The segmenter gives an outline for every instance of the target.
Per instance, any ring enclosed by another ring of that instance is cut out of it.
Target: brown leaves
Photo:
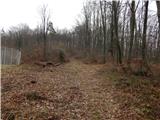
[[[108,77],[103,78],[102,74],[99,74],[99,72],[104,65],[87,65],[82,63],[74,60],[69,63],[61,65],[57,67],[50,66],[42,69],[42,68],[36,65],[24,65],[14,68],[10,70],[3,71],[2,78],[3,78],[2,82],[2,86],[6,89],[6,92],[2,90],[2,117],[7,113],[14,112],[16,118],[21,114],[23,119],[29,119],[32,117],[33,120],[77,120],[108,119],[115,119],[115,116],[118,116],[119,110],[119,106],[116,102],[113,96],[116,92],[114,91],[113,84],[108,79]],[[9,111],[4,111],[5,107],[9,109]]]

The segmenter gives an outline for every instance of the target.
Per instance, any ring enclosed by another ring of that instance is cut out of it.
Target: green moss
[[[93,119],[96,120],[101,120],[101,117],[99,112],[97,111],[96,110],[93,114]]]

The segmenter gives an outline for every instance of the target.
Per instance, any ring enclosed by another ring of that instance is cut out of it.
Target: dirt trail
[[[17,118],[18,114],[23,113],[23,117],[28,119],[29,116],[32,116],[32,119],[41,120],[41,119],[52,120],[50,119],[57,120],[91,120],[107,120],[105,119],[113,120],[117,120],[119,115],[119,105],[115,102],[113,98],[114,92],[114,88],[110,82],[105,78],[100,75],[98,71],[102,69],[103,65],[87,65],[81,62],[76,60],[72,60],[72,61],[68,63],[55,68],[53,67],[41,68],[36,66],[32,66],[24,65],[10,70],[6,70],[2,71],[2,116],[5,117],[7,112],[13,112]],[[39,94],[39,95],[44,97],[37,97],[40,99],[31,100],[26,97],[28,93],[32,93],[35,92]],[[32,81],[37,82],[33,84]]]
[[[114,89],[112,85],[104,78],[100,75],[99,74],[100,71],[103,67],[103,65],[88,65],[81,63],[83,62],[76,61],[74,61],[71,63],[66,67],[71,69],[71,71],[75,71],[77,72],[77,76],[75,76],[75,86],[77,86],[82,90],[86,97],[86,99],[88,103],[88,107],[87,111],[88,111],[89,118],[96,119],[107,120],[105,119],[115,120],[117,117],[118,119],[118,112],[119,112],[118,108],[118,104],[114,101],[113,97],[114,93]]]

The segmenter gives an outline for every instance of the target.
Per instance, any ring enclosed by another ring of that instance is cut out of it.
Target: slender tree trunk
[[[105,63],[107,61],[105,60],[105,55],[106,55],[106,1],[104,1],[104,6],[103,5],[102,1],[100,1],[100,8],[101,8],[102,25],[103,25],[103,63]],[[104,7],[104,8],[103,8]]]
[[[44,58],[45,62],[47,59],[47,42],[46,35],[47,34],[43,33],[44,46]]]
[[[117,62],[120,64],[122,64],[122,55],[120,45],[118,34],[118,12],[119,2],[115,1],[113,1],[113,6],[114,10],[113,8],[114,12],[114,26],[115,36],[117,51]]]
[[[123,19],[123,23],[122,34],[121,43],[122,57],[124,57],[124,37],[125,25],[126,17],[127,5],[125,7]]]
[[[134,40],[135,24],[135,1],[132,1],[131,6],[131,12],[130,25],[130,44],[129,49],[128,60],[128,64],[130,67],[130,64],[132,56],[133,40]]]
[[[157,13],[159,25],[159,31],[158,29],[159,33],[158,36],[157,49],[157,57],[159,60],[160,54],[160,1],[156,1],[157,7]]]
[[[146,62],[147,61],[146,54],[146,39],[147,27],[148,13],[148,1],[146,1],[145,4],[145,8],[144,21],[143,32],[142,45],[142,59]]]
[[[137,24],[135,21],[135,38],[134,51],[134,57],[138,57],[138,53],[139,43],[137,36],[138,38],[137,34],[138,35],[137,27],[136,23]]]
[[[111,32],[110,35],[111,33],[110,38],[110,49],[111,57],[114,58],[114,46],[113,48],[114,39],[113,35],[114,35],[113,22],[113,7],[112,5],[111,14],[111,18],[110,31]]]
[[[147,27],[148,13],[148,7],[149,1],[145,1],[145,6],[144,21],[143,31],[142,44],[142,58],[143,62],[141,68],[142,73],[145,75],[149,74],[148,73],[149,71],[152,75],[153,74],[148,64],[146,52],[147,52],[146,39]]]

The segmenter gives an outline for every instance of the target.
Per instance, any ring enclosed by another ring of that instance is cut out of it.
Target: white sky
[[[0,0],[0,27],[2,27],[5,29],[11,27],[9,26],[14,26],[21,23],[27,23],[31,28],[35,28],[38,23],[40,20],[39,10],[40,8],[43,4],[47,4],[50,11],[51,17],[51,21],[52,21],[55,28],[57,27],[60,28],[70,28],[74,25],[75,21],[76,18],[81,11],[83,5],[83,1],[85,0]]]
[[[66,28],[70,29],[71,27],[75,25],[76,18],[78,18],[78,14],[80,14],[85,0],[0,0],[0,28],[4,28],[5,30],[12,26],[15,26],[21,23],[25,23],[29,25],[31,28],[35,28],[40,21],[39,9],[43,4],[47,4],[49,9],[50,9],[51,19],[55,28],[57,28],[57,27],[61,29]],[[150,6],[151,6],[152,9],[156,10],[156,6],[155,2],[152,2]]]

